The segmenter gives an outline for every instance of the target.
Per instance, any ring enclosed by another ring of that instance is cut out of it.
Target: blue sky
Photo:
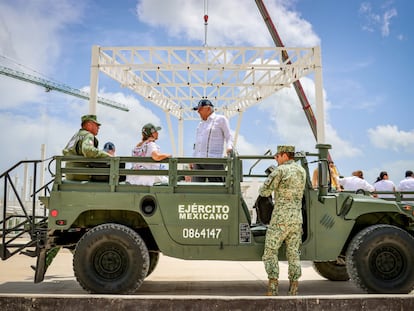
[[[341,174],[346,176],[356,169],[364,170],[367,181],[373,182],[381,170],[388,170],[391,179],[397,184],[407,169],[414,170],[414,131],[411,77],[414,33],[409,14],[414,11],[414,2],[409,0],[334,1],[330,0],[267,0],[265,3],[285,46],[298,47],[321,45],[326,118],[326,141],[334,146],[331,153]],[[204,42],[204,0],[123,0],[119,1],[99,0],[31,0],[1,0],[0,5],[0,65],[11,67],[63,83],[75,88],[87,90],[89,86],[91,50],[92,45],[109,46],[202,46]],[[39,159],[41,144],[46,144],[47,156],[58,154],[79,126],[81,115],[88,113],[88,102],[57,92],[45,92],[43,88],[0,75],[1,102],[0,107],[0,143],[4,150],[0,164],[0,173],[21,159]],[[298,150],[314,151],[315,141],[297,97],[292,89],[285,89],[258,105],[250,108],[243,116],[237,148],[240,154],[262,154],[268,149],[276,150],[277,144],[294,144]],[[127,114],[98,104],[97,114],[103,124],[98,136],[101,146],[109,140],[117,144],[117,155],[129,155],[132,148],[140,139],[140,127],[149,121],[163,126],[159,141],[162,151],[172,152],[164,113],[156,106],[101,75],[99,83],[100,95],[121,102],[131,109]],[[264,22],[253,0],[208,0],[209,23],[207,45],[212,46],[274,46]],[[190,156],[196,122],[185,124],[185,155]],[[311,103],[314,97],[313,81],[307,77],[300,80]],[[236,126],[236,118],[230,120],[233,130]]]

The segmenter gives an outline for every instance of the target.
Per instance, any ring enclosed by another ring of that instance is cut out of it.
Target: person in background
[[[143,126],[141,131],[142,135],[142,140],[136,145],[132,151],[132,156],[141,157],[151,157],[155,161],[160,161],[165,159],[171,157],[171,155],[166,153],[161,153],[160,148],[155,142],[158,138],[159,133],[158,132],[162,128],[149,123]],[[152,185],[159,182],[167,182],[167,178],[163,176],[130,175],[127,175],[126,181],[131,184],[144,185]],[[138,170],[153,169],[160,169],[160,164],[147,162],[148,163],[134,163],[133,168]]]
[[[337,178],[339,175],[338,171],[333,161],[329,161],[329,166],[330,174],[331,180],[330,178],[331,186],[331,190],[336,191],[341,191],[341,187],[338,182],[337,179]],[[314,189],[318,188],[318,181],[319,177],[318,172],[318,168],[315,168],[315,169],[312,176],[312,186]]]
[[[394,183],[390,180],[389,179],[388,173],[385,171],[381,171],[374,184],[375,191],[380,192],[384,191],[395,192],[395,187]],[[377,194],[376,196],[379,198],[395,198],[395,195],[391,194]]]
[[[74,134],[65,147],[62,152],[64,156],[76,156],[74,155],[82,156],[90,158],[101,158],[110,157],[110,154],[98,148],[99,141],[96,137],[99,131],[101,124],[97,120],[97,115],[85,115],[81,117],[81,128],[78,132]],[[70,174],[66,174],[66,178],[72,180],[89,180],[91,176]],[[66,165],[67,168],[72,167],[85,167],[87,163],[83,162],[67,162]]]
[[[414,191],[414,175],[413,171],[409,170],[408,169],[405,173],[405,179],[401,180],[397,188],[398,191]],[[403,193],[402,198],[414,198],[414,194],[404,194]],[[414,200],[410,201],[402,201],[402,203],[408,204],[414,204]]]
[[[286,248],[286,256],[288,261],[289,295],[297,295],[298,291],[298,280],[301,276],[300,251],[299,251],[302,239],[302,202],[306,181],[306,173],[302,166],[301,166],[294,161],[295,146],[278,146],[275,158],[278,165],[269,175],[259,190],[259,196],[266,197],[273,195],[275,201],[271,219],[266,233],[264,251],[262,258],[268,277],[268,288],[267,295],[272,296],[278,295],[278,284],[279,274],[278,251],[284,241]]]
[[[110,142],[106,142],[104,145],[103,150],[104,151],[111,155],[111,156],[115,156],[116,149],[114,143]]]
[[[364,181],[363,173],[361,170],[357,170],[352,173],[352,176],[342,178],[338,177],[336,178],[338,183],[344,188],[344,191],[353,191],[362,190],[370,192],[374,192],[375,190],[374,186],[373,186],[365,180]]]

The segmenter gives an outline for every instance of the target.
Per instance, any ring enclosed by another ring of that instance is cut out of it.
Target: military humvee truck
[[[169,169],[159,170],[129,170],[130,163],[152,161],[148,158],[115,157],[104,160],[57,156],[53,158],[53,179],[33,195],[33,205],[19,215],[6,213],[6,193],[1,227],[1,258],[5,260],[18,253],[36,257],[35,282],[41,282],[52,259],[60,248],[69,248],[73,253],[73,271],[80,285],[89,293],[132,294],[156,268],[160,253],[173,257],[190,260],[260,261],[263,251],[266,229],[265,225],[253,221],[241,189],[243,184],[256,179],[262,181],[266,176],[264,170],[259,173],[245,172],[248,163],[258,168],[257,162],[275,164],[272,156],[234,156],[218,159],[171,158],[165,161]],[[307,183],[303,198],[303,244],[301,250],[301,259],[314,262],[315,269],[324,277],[333,281],[350,279],[368,293],[410,293],[414,286],[414,224],[413,205],[400,203],[402,193],[396,193],[396,200],[377,199],[368,194],[339,192],[332,192],[329,187],[328,152],[330,145],[318,144],[316,153],[297,152],[295,158],[307,170]],[[131,185],[124,181],[124,175],[168,175],[169,183],[150,186]],[[226,168],[222,171],[201,171],[184,169],[188,163],[223,163]],[[224,176],[224,183],[196,183],[183,181],[183,176]],[[319,189],[312,189],[308,165],[311,160],[318,163]],[[40,193],[44,193],[40,198],[46,208],[47,214],[35,215],[35,197]],[[87,181],[71,181],[64,178],[67,173],[91,176]],[[90,162],[101,164],[64,168],[67,161]],[[10,180],[10,170],[1,176],[7,185]],[[26,244],[16,237],[30,236]],[[286,261],[283,248],[279,258]],[[11,221],[16,217],[20,217],[18,222]]]

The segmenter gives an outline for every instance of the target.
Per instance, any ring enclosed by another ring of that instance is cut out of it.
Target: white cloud
[[[383,149],[390,149],[396,151],[414,152],[414,130],[407,132],[408,131],[399,130],[398,126],[394,125],[380,125],[374,128],[368,129],[368,135],[371,142],[375,147]]]
[[[62,40],[61,31],[67,26],[76,22],[82,13],[82,4],[74,6],[72,1],[65,0],[57,1],[52,0],[34,1],[27,1],[17,0],[0,4],[0,23],[3,25],[0,37],[0,54],[5,55],[12,59],[29,67],[48,73],[55,70],[56,61],[59,56],[63,44]]]
[[[99,109],[98,116],[102,125],[98,136],[101,148],[106,141],[112,141],[116,146],[118,156],[119,155],[130,155],[133,146],[141,140],[141,129],[144,124],[151,123],[162,126],[163,130],[160,134],[160,141],[169,142],[166,124],[162,124],[158,116],[150,109],[145,107],[134,97],[125,95],[121,93],[100,92],[100,96],[116,101],[125,105],[129,108],[129,112],[118,110],[105,106],[100,106]]]
[[[42,106],[37,106],[32,114],[26,114],[7,112],[0,113],[0,123],[3,129],[8,129],[8,135],[0,135],[0,145],[8,146],[8,152],[2,158],[0,170],[2,172],[16,162],[25,157],[31,159],[40,159],[40,148],[41,144],[46,144],[46,157],[60,154],[69,139],[80,127],[80,116],[88,113],[88,102],[64,95],[55,93],[50,95],[50,101]],[[129,107],[130,111],[126,112],[98,104],[98,119],[102,124],[98,137],[101,148],[106,141],[111,141],[115,143],[119,155],[129,155],[133,146],[141,139],[141,127],[146,123],[150,122],[161,125],[160,119],[148,108],[143,107],[136,98],[119,93],[100,92],[100,96],[117,101]],[[169,140],[167,131],[163,132],[160,140],[167,145]],[[55,102],[59,102],[59,105],[51,106]]]
[[[390,33],[390,26],[392,18],[396,17],[398,14],[396,9],[392,7],[388,7],[392,4],[392,2],[388,2],[383,5],[380,10],[383,12],[378,12],[375,10],[370,2],[363,2],[360,6],[359,11],[360,15],[364,18],[364,23],[362,26],[363,29],[367,31],[372,32],[379,30],[383,37],[388,37]]]
[[[396,9],[392,8],[384,13],[383,18],[383,23],[381,27],[382,32],[381,30],[383,36],[388,36],[390,32],[390,29],[389,29],[391,21],[392,18],[398,15]]]
[[[58,1],[51,0],[35,1],[29,1],[16,0],[16,1],[0,2],[0,64],[7,67],[11,67],[20,71],[36,70],[35,75],[46,74],[51,74],[59,70],[57,65],[64,42],[61,32],[65,27],[75,22],[82,14],[82,4],[73,6],[71,1],[66,0]],[[6,108],[21,105],[28,102],[38,101],[42,103],[44,92],[41,87],[29,85],[25,82],[18,83],[2,76],[0,86],[0,92],[2,96],[2,107]]]
[[[74,130],[70,118],[75,115],[79,118],[79,111],[87,112],[87,103],[53,91],[48,93],[41,87],[7,77],[0,76],[0,92],[2,96],[2,101],[0,113],[0,121],[1,127],[0,144],[7,147],[8,152],[2,156],[0,171],[2,171],[23,158],[34,159],[40,159],[40,146],[46,143],[47,155],[60,154],[63,142]],[[83,4],[73,5],[73,1],[66,0],[56,1],[52,0],[30,1],[18,0],[14,1],[0,2],[0,64],[26,72],[30,69],[36,69],[35,75],[46,74],[52,74],[59,70],[59,58],[65,42],[65,37],[61,35],[67,26],[77,22],[83,12]]]
[[[310,151],[315,149],[316,140],[311,130],[310,125],[305,115],[298,97],[293,87],[284,89],[263,102],[260,107],[267,111],[271,122],[268,126],[268,130],[276,133],[280,139],[280,143],[284,143],[296,145],[298,150]],[[361,155],[361,151],[349,142],[341,138],[329,120],[328,112],[331,106],[325,95],[324,105],[325,111],[325,142],[332,145],[332,154],[334,158],[339,159],[355,157]],[[302,87],[311,106],[312,111],[316,119],[315,96],[314,81],[308,78],[302,78],[301,83]]]
[[[211,46],[220,45],[236,45],[273,46],[273,42],[263,19],[254,1],[225,0],[210,0],[208,8],[207,44]],[[203,2],[198,0],[178,0],[174,1],[154,0],[140,0],[137,5],[137,15],[140,21],[155,27],[161,27],[171,36],[189,39],[203,44],[205,39],[204,12]],[[314,46],[320,43],[318,36],[313,32],[311,24],[289,9],[289,1],[278,0],[274,1],[267,1],[266,5],[270,15],[280,17],[274,23],[280,32],[281,37],[286,39],[283,43],[287,46]],[[158,9],[163,6],[163,10]]]
[[[237,152],[242,155],[255,154],[258,152],[258,145],[250,142],[242,135],[238,135],[237,140]]]

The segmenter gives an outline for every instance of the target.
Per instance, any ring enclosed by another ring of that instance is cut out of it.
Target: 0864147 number
[[[201,228],[203,229],[195,228],[183,228],[182,234],[184,239],[219,239],[222,229],[220,228]]]

